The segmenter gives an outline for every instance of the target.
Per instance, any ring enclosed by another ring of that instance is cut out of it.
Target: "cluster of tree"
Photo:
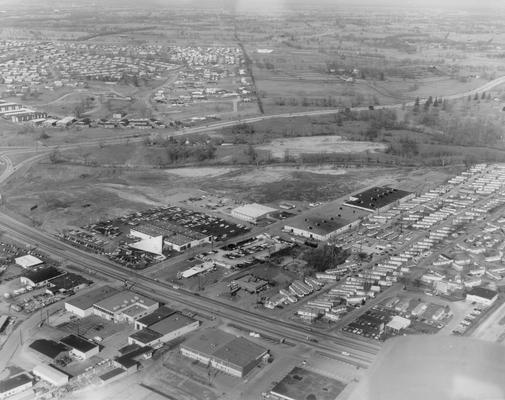
[[[74,107],[74,116],[77,118],[81,118],[85,112],[89,110],[92,106],[95,99],[92,97],[86,96],[86,98],[82,99],[81,102]]]
[[[331,244],[321,244],[316,248],[314,248],[305,253],[304,258],[307,263],[308,268],[317,272],[321,272],[333,268],[342,263],[350,256],[350,251]]]
[[[173,144],[169,144],[165,146],[168,160],[171,164],[188,161],[188,160],[193,159],[198,161],[202,161],[209,160],[214,158],[217,150],[215,146],[211,143],[201,143],[190,146],[182,144],[177,143]]]
[[[407,138],[402,138],[396,143],[392,143],[386,152],[390,154],[396,155],[404,157],[408,157],[410,158],[418,156],[420,152],[417,141]]]

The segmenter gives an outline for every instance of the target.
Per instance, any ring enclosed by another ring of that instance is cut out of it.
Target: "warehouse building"
[[[133,324],[137,320],[151,313],[159,307],[159,303],[146,297],[131,291],[122,291],[93,304],[93,313],[105,319],[117,322],[128,322]]]
[[[277,210],[273,208],[255,203],[247,204],[236,208],[231,211],[231,216],[241,220],[255,224],[260,220],[268,217],[272,213],[276,212]]]
[[[136,330],[140,330],[148,327],[158,322],[175,313],[175,310],[169,308],[165,306],[161,306],[150,314],[137,320],[134,325]]]
[[[27,372],[22,372],[11,377],[7,379],[0,381],[0,399],[2,400],[15,395],[19,393],[25,392],[33,386],[33,379]],[[24,394],[28,396],[28,393]]]
[[[361,223],[361,219],[369,215],[369,213],[363,210],[351,208],[341,204],[332,204],[330,203],[308,214],[300,215],[295,218],[291,219],[289,223],[284,226],[283,230],[296,236],[300,236],[311,240],[322,241],[327,241],[332,237],[357,227]]]
[[[37,339],[30,344],[29,348],[36,352],[43,361],[52,362],[61,356],[69,355],[69,348],[63,344],[47,339]]]
[[[187,357],[193,359],[236,377],[243,377],[259,364],[268,360],[269,354],[267,349],[242,337],[237,337],[223,331],[216,329],[209,329],[188,340],[181,345],[181,354]]]
[[[466,301],[470,303],[476,303],[483,306],[488,307],[494,304],[498,298],[498,292],[486,288],[480,287],[473,287],[466,295]]]
[[[28,268],[32,268],[39,265],[43,264],[43,261],[34,256],[28,254],[28,255],[23,256],[15,258],[15,263],[23,268],[27,269]]]
[[[174,313],[148,327],[136,332],[129,336],[128,341],[129,344],[136,344],[140,346],[149,346],[153,347],[171,341],[199,328],[199,321],[193,319],[178,313]]]
[[[91,281],[85,278],[80,275],[72,273],[66,273],[66,274],[59,276],[49,280],[46,292],[50,294],[55,295],[59,293],[65,293],[71,291],[77,291],[82,289],[93,283]]]
[[[67,384],[69,380],[69,376],[53,367],[45,364],[42,364],[35,367],[32,371],[34,375],[47,382],[54,386],[59,387]]]
[[[370,212],[381,212],[387,210],[393,206],[409,200],[415,197],[415,194],[410,192],[384,186],[382,187],[374,187],[372,188],[351,196],[344,204],[348,206]]]
[[[81,360],[85,360],[99,353],[99,346],[96,344],[86,339],[76,335],[70,334],[72,335],[66,336],[59,341],[70,348],[70,353]]]
[[[67,301],[65,303],[65,310],[74,314],[82,318],[89,316],[93,314],[93,305],[119,292],[118,290],[109,286],[102,286],[93,289],[84,293],[72,297]]]
[[[26,286],[39,287],[45,286],[50,280],[66,273],[61,271],[56,268],[51,266],[46,267],[40,267],[28,270],[21,276],[20,280],[21,284]]]

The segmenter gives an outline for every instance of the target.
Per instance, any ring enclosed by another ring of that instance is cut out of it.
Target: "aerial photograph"
[[[505,0],[0,0],[0,400],[505,400]]]

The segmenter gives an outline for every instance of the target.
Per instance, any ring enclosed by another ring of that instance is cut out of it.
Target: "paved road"
[[[9,216],[0,213],[0,225],[7,234],[15,239],[34,244],[47,253],[63,258],[84,271],[104,275],[119,281],[134,282],[134,289],[166,302],[175,303],[198,311],[207,315],[213,315],[233,322],[252,330],[265,333],[279,338],[283,337],[292,342],[308,344],[321,351],[329,353],[347,362],[364,367],[368,366],[379,349],[379,345],[366,343],[360,340],[314,331],[300,324],[278,320],[268,316],[246,311],[235,306],[223,303],[213,299],[205,298],[184,290],[176,289],[170,284],[162,283],[129,270],[99,256],[85,252],[64,243],[58,239],[17,221]],[[342,356],[342,351],[350,352],[350,356]]]
[[[187,291],[181,290],[128,270],[100,257],[86,253],[62,242],[46,233],[38,231],[0,212],[0,226],[8,233],[22,242],[35,244],[44,251],[67,260],[84,270],[105,275],[117,280],[134,281],[136,289],[161,299],[199,310],[204,313],[224,318],[256,331],[264,332],[279,337],[284,337],[291,341],[308,344],[321,351],[331,353],[344,361],[365,367],[370,364],[379,347],[356,339],[313,331],[309,328],[294,323],[277,320],[268,316],[246,311],[232,305],[225,304],[215,300],[201,297]],[[98,139],[80,143],[42,148],[28,148],[24,147],[4,148],[0,157],[6,164],[6,168],[0,176],[0,184],[4,183],[12,174],[29,166],[56,148],[63,150],[81,147],[92,147],[102,144],[118,144],[126,141],[137,142],[143,140],[146,135],[130,135],[102,140]],[[301,112],[258,116],[235,121],[221,122],[203,127],[197,127],[174,132],[175,135],[203,132],[244,123],[252,123],[277,118],[288,118],[306,116],[330,115],[341,111],[341,109],[326,109]],[[457,99],[488,90],[505,82],[505,76],[470,91],[445,97],[449,99]],[[33,157],[27,159],[16,166],[12,165],[9,155],[35,153]],[[380,107],[386,109],[402,108],[404,104],[391,104]],[[354,107],[354,111],[365,110],[369,107]],[[342,351],[350,352],[350,356],[342,356]],[[412,106],[413,102],[404,105]]]

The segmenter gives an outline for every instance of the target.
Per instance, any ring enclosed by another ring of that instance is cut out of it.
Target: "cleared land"
[[[274,158],[281,158],[287,153],[292,156],[298,156],[305,153],[326,153],[330,152],[349,153],[384,150],[387,146],[383,143],[365,142],[360,142],[344,140],[339,136],[319,136],[315,137],[303,137],[293,138],[288,140],[284,139],[277,139],[266,145],[256,147],[261,150],[270,150]]]
[[[80,226],[102,219],[116,216],[161,204],[175,204],[193,196],[200,196],[206,192],[218,194],[240,201],[257,201],[277,206],[282,201],[298,201],[307,202],[332,200],[369,185],[388,184],[409,190],[421,190],[446,180],[456,172],[458,168],[420,168],[335,168],[331,165],[308,167],[292,165],[259,167],[227,167],[170,169],[98,167],[45,162],[32,167],[22,176],[16,176],[7,182],[2,194],[6,207],[30,220],[33,224],[54,232],[70,227]]]

